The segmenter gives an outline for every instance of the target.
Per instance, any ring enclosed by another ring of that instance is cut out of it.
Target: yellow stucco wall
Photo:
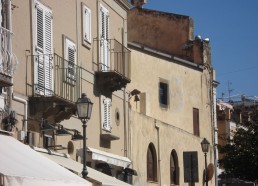
[[[129,126],[130,152],[130,156],[133,162],[133,168],[137,171],[139,176],[134,176],[134,185],[159,185],[166,186],[170,185],[170,156],[173,149],[177,152],[179,166],[180,170],[179,175],[179,185],[188,185],[184,181],[183,152],[190,151],[197,151],[198,155],[198,166],[199,182],[194,185],[203,185],[204,156],[200,144],[204,136],[212,144],[212,135],[210,91],[210,74],[205,70],[197,70],[191,67],[183,65],[170,59],[166,59],[155,54],[149,54],[139,49],[130,48],[132,53],[132,59],[131,70],[132,80],[128,88],[130,90],[137,89],[141,92],[140,101],[134,102],[133,96],[130,100],[130,122]],[[146,165],[147,159],[147,151],[149,143],[153,143],[156,149],[157,157],[159,153],[158,168],[158,177],[159,183],[147,182],[147,169]],[[159,103],[159,84],[160,80],[165,80],[168,84],[169,94],[169,101],[168,108],[162,108]],[[199,108],[199,124],[200,136],[193,135],[193,108]],[[210,150],[207,156],[207,162],[214,164],[214,155],[213,147],[211,144]],[[215,183],[214,178],[208,183],[212,185]]]

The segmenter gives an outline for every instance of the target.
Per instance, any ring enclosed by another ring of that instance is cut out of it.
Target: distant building
[[[219,146],[223,146],[229,143],[228,139],[233,139],[234,135],[234,134],[238,128],[243,128],[245,127],[241,124],[250,120],[250,117],[253,113],[258,107],[258,101],[256,97],[251,97],[241,96],[240,99],[232,101],[226,102],[219,100],[217,101],[216,116],[217,114],[218,138],[218,144]],[[224,185],[228,184],[233,185],[254,185],[254,183],[249,183],[235,178],[230,175],[228,175],[224,172],[224,168],[220,165],[218,168],[218,174],[220,178],[219,181],[219,185]],[[223,158],[223,154],[222,153],[218,153],[218,160]]]

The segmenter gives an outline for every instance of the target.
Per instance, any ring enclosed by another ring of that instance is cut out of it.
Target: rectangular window
[[[109,12],[105,7],[101,5],[100,8],[100,22],[99,20],[100,28],[100,61],[102,69],[102,71],[109,71],[110,63],[109,58],[110,54],[109,47],[109,43],[108,39],[109,33]]]
[[[52,49],[53,51],[52,42],[52,11],[47,7],[37,1],[35,5],[35,27],[36,36],[35,41],[36,49],[35,47],[36,52],[35,65],[34,64],[35,70],[35,92],[42,95],[50,95],[52,94],[53,86],[53,72]]]
[[[91,11],[87,6],[83,4],[82,6],[83,16],[83,42],[87,47],[89,43],[90,45],[91,43]]]
[[[102,104],[102,129],[107,131],[111,132],[112,127],[111,126],[111,108],[112,104],[111,99],[103,96],[101,96]]]
[[[74,84],[76,81],[76,48],[76,44],[74,43],[69,39],[65,37],[64,38],[64,51],[65,65],[64,63],[65,69],[65,81]]]
[[[189,183],[190,183],[191,186],[194,182],[198,182],[199,181],[198,170],[198,155],[197,151],[190,151],[188,152],[183,152],[183,157],[184,175],[184,182]]]
[[[199,109],[195,108],[193,108],[193,134],[197,136],[200,136],[199,125]]]
[[[167,107],[168,105],[168,84],[163,82],[160,82],[159,85],[159,101],[161,106],[163,107]]]

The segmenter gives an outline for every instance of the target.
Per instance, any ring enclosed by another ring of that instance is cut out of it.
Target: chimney
[[[136,7],[138,8],[142,8],[143,5],[147,3],[147,0],[131,0],[131,4]]]

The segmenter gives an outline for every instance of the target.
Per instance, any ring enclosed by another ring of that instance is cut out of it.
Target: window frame
[[[101,70],[104,71],[109,71],[110,69],[110,48],[109,37],[110,27],[109,29],[110,21],[110,17],[109,10],[106,8],[101,4],[100,3],[99,16],[99,39],[100,41],[99,46],[100,50],[99,52],[100,58],[100,62]]]
[[[161,79],[160,78],[159,85],[159,103],[162,108],[168,108],[169,106],[169,85],[167,80]],[[162,93],[161,91],[163,91],[163,95]]]
[[[193,108],[193,134],[196,136],[200,136],[200,116],[199,109],[197,108]]]
[[[50,8],[39,1],[35,0],[32,12],[33,12],[33,43],[35,47],[33,51],[34,56],[34,93],[36,94],[49,96],[53,94],[54,89],[53,66],[53,61],[52,57],[53,53],[53,14]],[[39,18],[39,13],[41,10],[41,18]],[[39,27],[39,23],[41,24]]]
[[[76,43],[72,41],[72,40],[67,37],[63,35],[63,55],[65,60],[64,61],[64,81],[70,84],[74,85],[76,82],[76,75],[77,57],[77,47]],[[73,56],[69,56],[72,54],[69,51],[69,49],[73,51]],[[73,62],[68,60],[70,58],[73,57]]]
[[[91,22],[92,22],[91,10],[86,4],[82,3],[82,42],[85,47],[90,48],[90,47],[92,43],[92,26]],[[86,13],[87,11],[88,15]]]
[[[101,98],[101,122],[102,130],[109,132],[113,131],[112,130],[112,122],[111,118],[112,108],[112,100],[109,98],[102,95]]]
[[[153,143],[150,143],[147,150],[146,164],[147,172],[146,170],[147,174],[147,181],[150,182],[156,182],[158,181],[157,176],[157,156],[155,146],[154,147]]]
[[[170,185],[179,185],[179,172],[178,157],[176,151],[174,149],[171,151],[170,158]],[[174,170],[172,172],[172,159],[173,161],[173,166]]]

